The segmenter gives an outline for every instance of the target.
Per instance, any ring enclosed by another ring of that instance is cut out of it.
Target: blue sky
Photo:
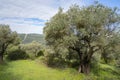
[[[45,22],[50,19],[53,15],[57,13],[59,7],[65,8],[64,9],[65,12],[69,7],[69,6],[73,4],[77,4],[81,6],[85,5],[89,5],[93,3],[95,1],[93,0],[0,0],[0,24],[9,24],[11,29],[14,31],[17,31],[19,33],[37,33],[41,34],[43,33],[43,29],[45,25]],[[120,0],[96,0],[103,4],[111,7],[116,7],[120,8]]]

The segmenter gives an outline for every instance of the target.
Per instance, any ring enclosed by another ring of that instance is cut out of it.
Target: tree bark
[[[4,54],[0,53],[0,64],[3,63],[3,55]]]
[[[78,50],[75,50],[78,52],[79,60],[80,58],[80,63],[78,71],[81,73],[88,74],[90,73],[90,60],[92,59],[87,56],[89,55],[85,56],[84,55],[82,52],[80,52],[79,48]]]
[[[91,49],[90,49],[88,53],[85,55],[82,53],[79,55],[80,59],[79,71],[80,73],[89,74],[90,72],[90,64],[93,53]]]
[[[90,66],[91,58],[93,54],[93,49],[92,47],[88,53],[90,54],[84,55],[85,54],[81,52],[80,49],[81,48],[73,48],[69,47],[72,49],[76,51],[77,51],[79,57],[79,61],[80,61],[78,70],[80,73],[89,74],[90,72]]]
[[[90,61],[89,63],[85,63],[86,61],[84,63],[84,61],[80,63],[79,67],[79,71],[80,73],[89,74],[90,72]]]
[[[6,45],[4,43],[1,48],[0,55],[0,64],[3,63],[3,57],[5,50],[6,49],[8,45],[4,46]]]

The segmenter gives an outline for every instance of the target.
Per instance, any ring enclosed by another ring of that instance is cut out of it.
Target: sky
[[[34,33],[43,34],[43,29],[45,25],[45,22],[48,20],[57,13],[59,7],[61,7],[65,10],[64,11],[68,10],[71,5],[74,4],[78,4],[80,6],[84,6],[88,5],[93,4],[93,3],[95,0],[0,0],[0,24],[7,24],[11,26],[9,27],[13,30],[11,31],[17,31],[19,33]],[[120,0],[96,0],[98,1],[103,4],[111,7],[116,7],[120,8]]]

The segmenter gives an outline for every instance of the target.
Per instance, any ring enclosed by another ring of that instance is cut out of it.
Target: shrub
[[[43,56],[44,56],[43,51],[42,50],[38,52],[36,56],[36,57]]]
[[[28,53],[27,51],[27,55],[30,57],[28,58],[32,60],[36,59],[36,55],[32,53]]]
[[[50,67],[65,68],[67,66],[65,60],[60,57],[57,57],[57,55],[51,54],[50,53],[46,55],[45,58],[45,63]]]
[[[23,44],[21,45],[21,49],[26,51],[26,52],[29,56],[29,58],[33,60],[40,56],[43,56],[43,50],[42,52],[43,47],[42,46],[39,42],[34,41],[32,42],[27,44]]]
[[[15,60],[26,59],[29,57],[26,53],[25,51],[18,49],[13,51],[12,51],[8,54],[7,59],[11,60]]]

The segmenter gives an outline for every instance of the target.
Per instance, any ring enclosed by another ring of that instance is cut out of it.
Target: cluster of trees
[[[110,8],[106,6],[97,3],[94,4],[86,7],[82,7],[82,8],[77,5],[75,5],[71,6],[69,10],[65,12],[64,13],[62,8],[59,9],[58,13],[51,18],[46,24],[44,31],[45,36],[46,44],[52,51],[48,54],[47,58],[49,58],[52,64],[53,65],[57,64],[56,60],[59,61],[68,62],[72,61],[70,62],[78,63],[79,65],[79,72],[87,74],[90,73],[90,65],[93,59],[94,54],[100,54],[101,58],[107,63],[109,62],[109,60],[114,58],[114,60],[118,60],[118,53],[120,56],[120,49],[119,51],[120,43],[120,36],[119,32],[120,20],[120,14],[118,14],[118,9],[116,8]],[[60,64],[63,65],[63,63]]]
[[[0,24],[0,63],[2,63],[4,58],[4,55],[6,55],[8,59],[12,60],[25,59],[29,59],[27,58],[32,59],[34,59],[39,56],[43,55],[42,46],[39,42],[36,42],[34,41],[30,43],[26,44],[20,44],[22,40],[21,41],[17,33],[13,31],[12,32],[9,26],[10,25],[6,25]]]

